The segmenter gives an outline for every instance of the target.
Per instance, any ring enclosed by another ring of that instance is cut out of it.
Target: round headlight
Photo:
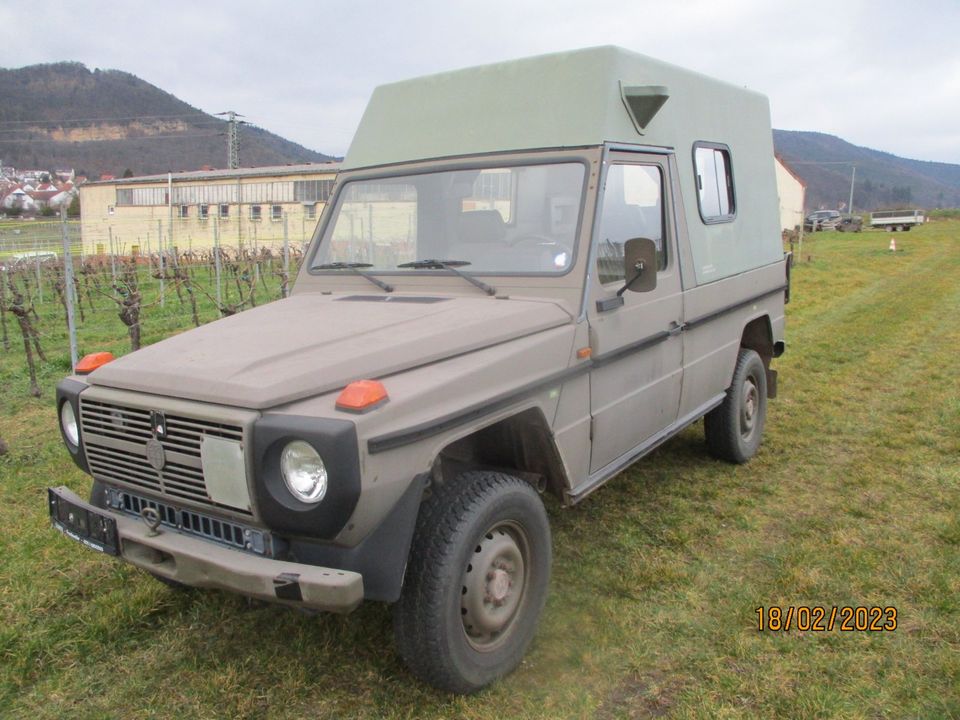
[[[317,503],[321,501],[326,493],[328,481],[327,471],[322,459],[310,444],[301,440],[296,440],[287,444],[282,452],[280,462],[282,474],[286,487],[296,499],[305,503]]]
[[[65,436],[69,444],[75,448],[79,446],[79,430],[75,414],[72,405],[68,400],[62,403],[60,411],[60,421]]]

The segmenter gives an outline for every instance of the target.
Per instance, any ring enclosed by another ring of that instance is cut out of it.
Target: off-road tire
[[[736,463],[745,463],[754,456],[760,447],[765,421],[767,402],[766,370],[763,361],[755,351],[741,347],[737,360],[732,382],[722,403],[704,417],[704,427],[708,450],[714,457]]]
[[[542,501],[530,484],[516,477],[498,472],[472,471],[463,473],[452,482],[435,487],[420,510],[401,597],[392,610],[397,651],[413,673],[428,684],[448,692],[464,694],[474,693],[516,668],[531,643],[547,594],[551,563],[550,527]],[[505,605],[509,617],[499,634],[494,633],[488,638],[477,635],[468,606],[485,622],[501,622],[504,616],[496,616]],[[501,604],[494,607],[484,600],[478,612],[476,604],[481,596]],[[486,584],[488,594],[477,592],[478,584]],[[512,556],[516,563],[503,560]]]

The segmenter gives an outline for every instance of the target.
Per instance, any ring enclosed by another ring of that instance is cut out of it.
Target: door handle
[[[675,336],[681,333],[685,329],[685,324],[672,321],[668,329],[668,336]]]

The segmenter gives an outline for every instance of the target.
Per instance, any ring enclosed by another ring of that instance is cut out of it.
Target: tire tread
[[[454,482],[432,487],[432,494],[424,503],[419,514],[401,598],[394,606],[394,631],[397,650],[408,667],[418,678],[438,688],[461,694],[474,693],[481,688],[466,681],[448,664],[441,661],[446,655],[441,632],[423,632],[425,618],[437,619],[443,616],[444,585],[450,581],[443,573],[451,564],[472,511],[511,487],[536,494],[529,484],[518,478],[504,473],[485,471],[470,471],[462,474]]]

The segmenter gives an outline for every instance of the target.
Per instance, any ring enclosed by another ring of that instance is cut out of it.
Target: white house
[[[775,162],[777,187],[779,202],[781,226],[782,230],[792,230],[802,224],[805,199],[806,184],[794,173],[780,156],[776,156]]]

